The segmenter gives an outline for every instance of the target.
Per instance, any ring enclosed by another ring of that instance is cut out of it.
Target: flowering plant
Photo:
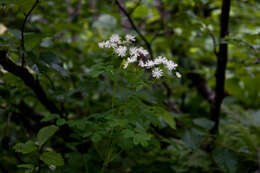
[[[127,68],[129,64],[134,63],[141,68],[147,69],[151,69],[152,71],[152,77],[158,79],[162,77],[164,73],[164,69],[168,70],[169,71],[176,71],[175,74],[178,78],[182,77],[180,73],[175,70],[179,66],[174,61],[166,59],[168,58],[161,56],[156,57],[153,61],[148,51],[142,47],[132,47],[131,44],[136,41],[135,36],[127,34],[124,41],[119,35],[115,34],[111,36],[109,40],[106,40],[98,43],[99,48],[111,48],[113,49],[115,54],[120,57],[127,57],[126,61],[125,59],[123,68],[125,69]]]

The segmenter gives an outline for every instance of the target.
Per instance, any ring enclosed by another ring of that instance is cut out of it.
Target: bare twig
[[[148,41],[140,31],[135,24],[133,20],[129,14],[125,9],[120,3],[118,0],[115,0],[115,2],[118,7],[123,13],[126,16],[132,27],[144,42],[152,58],[153,58],[153,54],[152,50],[151,45]]]
[[[25,53],[24,38],[24,32],[26,23],[33,10],[35,9],[39,2],[39,0],[36,0],[32,7],[26,15],[25,13],[25,18],[22,25],[21,32],[21,53],[22,67],[24,67],[25,61],[24,55]]]

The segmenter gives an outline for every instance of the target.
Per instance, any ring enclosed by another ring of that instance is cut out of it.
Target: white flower
[[[143,61],[141,60],[140,60],[138,65],[141,67],[145,67],[145,65]]]
[[[103,42],[99,42],[98,45],[100,48],[104,48],[105,47],[105,43]]]
[[[154,60],[154,64],[157,65],[161,64],[165,64],[169,61],[164,57],[160,56],[158,57]]]
[[[135,37],[135,36],[128,34],[127,33],[126,37],[125,37],[127,42],[134,42],[136,40]]]
[[[111,47],[115,49],[118,45],[115,43],[110,43],[110,47]]]
[[[129,51],[130,55],[133,57],[138,57],[139,55],[138,48],[134,47],[131,47]]]
[[[146,56],[150,53],[142,47],[139,47],[138,50],[138,52],[144,55],[145,56]]]
[[[121,42],[120,39],[121,39],[119,35],[117,34],[113,34],[110,38],[110,42],[115,43],[120,43]]]
[[[178,72],[174,73],[176,74],[177,78],[181,78],[183,76]]]
[[[132,63],[137,61],[137,57],[136,57],[132,56],[134,57],[129,57],[127,60],[128,63]]]
[[[145,67],[150,68],[151,68],[155,65],[153,61],[152,60],[148,60],[145,65]]]
[[[104,43],[104,47],[107,48],[111,48],[111,44],[110,41],[105,41]]]
[[[124,46],[120,46],[115,49],[115,53],[119,56],[122,57],[126,56],[127,49],[128,48]]]
[[[158,79],[159,78],[163,75],[163,71],[159,68],[157,67],[152,70],[152,75],[153,77]]]
[[[113,34],[110,38],[111,39],[107,40],[98,43],[99,48],[113,48],[114,52],[120,57],[126,57],[127,55],[131,55],[125,60],[124,61],[123,68],[126,69],[130,63],[136,63],[139,67],[148,69],[152,69],[152,76],[157,79],[163,76],[163,70],[157,66],[161,64],[163,64],[169,71],[176,70],[177,64],[163,56],[159,56],[153,60],[151,58],[149,61],[149,52],[145,49],[142,47],[128,47],[129,44],[134,42],[136,40],[135,36],[128,34],[126,35],[124,40],[121,41],[121,37],[117,34]],[[180,79],[182,75],[179,72],[175,72],[175,75]],[[137,58],[141,56],[144,58]]]
[[[167,67],[169,71],[175,70],[178,65],[174,63],[174,62],[170,60],[170,62],[169,60],[166,64],[166,68]]]

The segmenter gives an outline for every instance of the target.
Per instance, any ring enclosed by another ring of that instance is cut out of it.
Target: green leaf
[[[213,152],[213,157],[218,166],[225,171],[229,173],[235,173],[237,170],[238,165],[238,161],[236,155],[231,151],[227,149],[215,149]]]
[[[56,54],[55,54],[51,52],[45,52],[40,54],[40,59],[45,62],[45,63],[49,65],[49,67],[50,67],[58,72],[60,72],[62,76],[68,76],[67,72],[66,72],[62,66],[62,62],[61,61]]]
[[[155,113],[157,117],[159,117],[163,119],[171,128],[176,129],[176,123],[173,115],[164,109],[163,108],[156,106],[158,107],[151,107],[152,110],[151,111]]]
[[[187,146],[192,148],[193,149],[197,149],[200,145],[202,141],[202,139],[203,139],[201,135],[200,135],[193,129],[191,130],[187,130],[185,131],[183,137],[182,135],[182,139]]]
[[[57,114],[50,114],[46,116],[40,121],[43,122],[47,122],[54,119],[58,119],[59,117],[59,115]]]
[[[58,119],[56,122],[57,126],[61,126],[65,124],[66,124],[66,120],[62,118]]]
[[[136,91],[140,91],[143,87],[143,84],[141,84],[136,87]]]
[[[134,131],[127,129],[126,129],[122,131],[123,136],[127,138],[130,138],[134,136],[135,135]]]
[[[133,15],[134,18],[145,18],[148,14],[148,9],[142,5],[138,6],[135,10],[132,15]]]
[[[53,136],[58,129],[59,128],[54,125],[49,125],[51,126],[44,127],[41,129],[40,130],[38,134],[37,135],[37,139],[39,143],[40,147],[50,138]]]
[[[25,173],[32,173],[34,170],[34,165],[32,164],[21,164],[16,167],[21,168],[25,168],[25,170],[26,168]]]
[[[161,115],[161,116],[163,119],[171,128],[176,129],[176,123],[173,116],[172,117],[172,113],[171,115],[168,111],[164,111]]]
[[[47,165],[62,166],[64,165],[64,161],[62,155],[59,153],[57,153],[52,151],[50,152],[44,152],[40,157],[41,160]]]
[[[195,124],[209,130],[214,126],[214,122],[209,120],[205,118],[198,118],[193,120],[194,124]]]
[[[32,141],[28,141],[25,143],[20,143],[16,144],[13,148],[16,152],[19,152],[23,154],[27,154],[32,152],[36,150],[37,150],[37,148],[33,142]]]
[[[41,40],[44,36],[45,35],[41,34],[37,33],[38,34],[30,33],[24,33],[25,46],[26,50],[26,51],[30,51],[37,47],[39,45]]]
[[[94,65],[90,68],[90,72],[89,75],[94,78],[96,78],[100,75],[105,72],[105,65],[101,63],[99,64]]]
[[[151,138],[148,134],[144,133],[139,133],[135,134],[133,139],[133,143],[136,145],[140,144],[144,147],[148,146],[148,142]]]

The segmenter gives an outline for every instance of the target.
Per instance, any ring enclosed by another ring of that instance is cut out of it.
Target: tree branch
[[[213,45],[213,51],[216,56],[218,56],[217,47],[217,42],[215,37],[212,31],[207,27],[206,26],[206,30],[207,30],[209,34],[212,39]]]
[[[61,111],[57,108],[53,101],[50,100],[47,96],[45,92],[40,84],[39,80],[35,79],[34,78],[32,74],[25,68],[19,66],[14,63],[9,59],[7,57],[7,52],[5,51],[0,51],[0,63],[6,71],[7,71],[22,79],[26,86],[27,86],[32,89],[35,94],[44,107],[52,113],[54,113],[58,114],[62,116],[62,115]]]
[[[24,67],[25,61],[24,55],[25,51],[24,40],[24,32],[26,23],[33,10],[34,10],[39,2],[39,0],[36,0],[32,7],[26,15],[25,13],[25,18],[22,25],[21,32],[21,51],[22,51],[21,53],[22,67]]]
[[[227,36],[228,36],[228,30],[229,20],[230,14],[231,0],[222,0],[222,6],[220,22],[220,44],[219,51],[217,59],[216,76],[216,81],[215,96],[213,102],[212,101],[210,112],[211,116],[211,120],[215,122],[215,123],[214,127],[210,131],[212,135],[214,135],[218,134],[219,124],[219,120],[221,105],[225,95],[224,93],[225,79],[225,75],[226,67],[228,56],[228,44],[229,43],[221,41]]]
[[[115,2],[118,7],[123,13],[127,18],[132,27],[144,42],[151,56],[152,57],[153,57],[153,53],[152,50],[151,45],[141,32],[137,27],[134,22],[130,15],[129,14],[125,9],[119,2],[118,0],[115,0]]]

